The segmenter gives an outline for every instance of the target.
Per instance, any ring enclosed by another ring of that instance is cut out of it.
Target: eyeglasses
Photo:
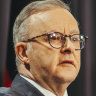
[[[88,36],[83,35],[79,34],[67,35],[63,35],[62,33],[58,32],[50,32],[52,33],[48,33],[37,36],[27,40],[28,41],[22,41],[25,42],[29,42],[35,40],[37,38],[43,37],[45,40],[49,40],[48,41],[51,46],[52,47],[57,49],[63,47],[66,41],[66,37],[69,37],[71,42],[73,45],[75,49],[76,50],[80,50],[84,48],[86,43],[86,41],[88,38]]]

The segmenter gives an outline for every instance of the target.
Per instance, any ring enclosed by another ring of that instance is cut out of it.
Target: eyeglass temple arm
[[[46,33],[47,34],[44,34],[31,38],[26,41],[22,41],[25,42],[29,42],[36,38],[47,35],[50,35]]]

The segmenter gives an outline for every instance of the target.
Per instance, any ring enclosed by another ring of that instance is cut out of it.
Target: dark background
[[[95,21],[96,14],[95,9],[96,11],[96,1],[94,0],[62,0],[64,1],[69,4],[70,4],[72,14],[73,14],[79,23],[79,27],[82,34],[84,34],[88,35],[89,38],[86,46],[85,49],[82,50],[81,63],[81,69],[78,76],[74,82],[68,87],[68,92],[70,96],[96,96],[96,91],[95,93],[96,87],[95,88],[96,84],[96,63],[96,31],[95,33],[96,19]],[[17,71],[15,63],[15,56],[13,44],[12,37],[12,30],[14,22],[15,19],[23,7],[29,3],[30,2],[35,0],[0,0],[0,86],[4,86],[5,70],[6,68],[9,74],[9,78],[10,77],[12,81],[14,77],[17,73]]]

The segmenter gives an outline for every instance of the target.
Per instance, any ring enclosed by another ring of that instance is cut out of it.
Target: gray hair
[[[48,10],[52,8],[58,7],[63,8],[69,11],[70,11],[70,10],[69,6],[62,1],[60,0],[40,0],[32,2],[23,8],[23,9],[17,17],[15,23],[14,22],[13,33],[13,39],[14,45],[19,42],[23,40],[25,39],[23,38],[28,38],[28,32],[29,28],[28,30],[28,24],[26,19],[31,16],[31,15],[39,12]],[[19,58],[16,56],[16,60],[17,62],[15,63],[20,63],[17,61],[21,61],[17,59]]]

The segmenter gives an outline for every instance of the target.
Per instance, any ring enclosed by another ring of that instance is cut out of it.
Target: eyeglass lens
[[[50,37],[49,37],[49,42],[51,46],[55,48],[59,48],[63,46],[66,40],[66,38],[67,36],[64,35],[58,32],[54,32],[50,34]],[[85,37],[83,35],[71,35],[70,40],[71,40],[72,44],[74,46],[75,49],[80,50],[80,49],[83,49],[85,45]],[[68,37],[69,37],[69,36]]]

